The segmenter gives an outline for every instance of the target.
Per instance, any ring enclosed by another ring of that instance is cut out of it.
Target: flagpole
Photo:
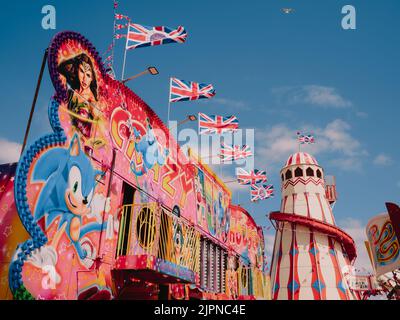
[[[115,46],[116,38],[115,40],[116,32],[116,17],[117,7],[115,1],[114,3],[114,20],[113,33],[112,50],[112,62],[111,60],[112,69],[114,69],[114,60]],[[115,74],[113,70],[114,75],[115,77]]]
[[[123,65],[122,72],[121,81],[125,80],[124,79],[125,69],[126,61],[127,51],[128,37],[130,26],[129,22],[128,24],[128,28],[126,36],[126,44],[124,50],[125,50],[124,55]]]
[[[36,87],[34,96],[28,121],[26,129],[22,146],[21,151],[21,156],[26,146],[30,130],[34,112],[41,84],[44,71],[45,68],[48,55],[48,49],[46,49],[43,56],[42,61],[41,67]]]
[[[170,115],[170,111],[171,101],[170,96],[171,98],[171,92],[172,78],[170,78],[169,92],[168,101],[168,111],[167,126],[169,129]]]

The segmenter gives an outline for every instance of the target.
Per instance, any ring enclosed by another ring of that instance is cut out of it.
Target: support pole
[[[147,70],[146,70],[142,72],[129,78],[125,79],[121,79],[121,80],[124,84],[129,81],[137,78],[150,72]]]
[[[168,113],[167,126],[169,129],[170,113],[170,107],[171,103],[170,99],[170,95],[172,80],[172,78],[170,78],[169,94],[168,99]]]
[[[126,42],[124,50],[124,57],[122,70],[121,81],[125,80],[124,79],[125,71],[126,62],[127,50],[128,38],[130,27],[130,23],[128,26],[128,29],[126,37]]]
[[[35,108],[39,92],[42,79],[45,66],[48,54],[48,49],[46,49],[44,53],[41,67],[39,77],[37,83],[33,101],[32,104],[27,126],[25,134],[21,151],[21,156],[26,146],[27,141],[29,134],[30,129]]]

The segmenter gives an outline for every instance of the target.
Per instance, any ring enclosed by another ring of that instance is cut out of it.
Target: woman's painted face
[[[89,64],[82,62],[79,66],[78,72],[79,82],[80,80],[81,89],[85,90],[86,89],[89,87],[92,81],[93,75],[92,70]]]

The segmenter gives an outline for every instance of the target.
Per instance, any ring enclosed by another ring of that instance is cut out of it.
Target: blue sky
[[[179,120],[191,113],[234,114],[238,116],[242,128],[255,128],[256,167],[267,168],[270,180],[277,189],[275,198],[256,205],[248,205],[248,191],[242,190],[234,195],[251,211],[259,224],[270,226],[265,215],[271,211],[279,210],[280,200],[279,171],[288,156],[297,149],[294,141],[296,130],[305,129],[315,133],[317,144],[303,149],[314,154],[327,173],[336,175],[339,197],[334,212],[339,225],[345,228],[361,243],[365,225],[369,218],[385,210],[384,201],[398,202],[400,183],[398,136],[396,121],[400,114],[397,106],[400,96],[398,71],[400,70],[398,32],[400,25],[400,4],[397,0],[341,1],[316,1],[312,0],[292,1],[202,1],[201,5],[188,1],[120,1],[120,13],[128,15],[137,23],[148,25],[185,26],[189,34],[187,43],[180,45],[169,45],[130,51],[127,56],[127,76],[135,74],[154,64],[161,71],[158,77],[142,77],[128,84],[166,121],[169,77],[213,83],[218,94],[214,100],[174,104],[171,118]],[[112,1],[7,1],[0,12],[2,48],[0,55],[3,75],[0,80],[1,111],[0,124],[1,161],[9,161],[18,154],[17,147],[22,141],[42,57],[43,52],[56,32],[67,30],[78,31],[87,37],[102,54],[111,41],[113,22]],[[47,104],[54,91],[46,70],[30,137],[31,140],[50,130],[46,114]],[[48,3],[54,5],[57,11],[57,30],[48,31],[41,28],[41,8]],[[357,11],[357,29],[344,31],[341,27],[341,8],[348,3],[354,5]],[[120,76],[124,44],[122,40],[116,46],[116,71]],[[234,176],[234,166],[222,168],[225,176]],[[285,15],[281,12],[282,6],[295,8],[294,14]],[[360,252],[360,264],[367,264],[366,255]],[[271,242],[273,233],[271,229],[267,233],[267,245]]]

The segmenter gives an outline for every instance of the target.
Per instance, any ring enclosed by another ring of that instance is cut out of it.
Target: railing
[[[260,270],[256,268],[252,268],[253,280],[253,292],[256,298],[270,299],[269,298],[269,285],[267,276]]]
[[[159,206],[157,203],[148,203],[144,204],[123,205],[116,256],[150,255],[199,273],[200,235],[195,229],[182,219],[177,217]]]
[[[267,279],[266,275],[262,273],[262,271],[254,267],[240,266],[237,271],[238,273],[239,279],[238,283],[239,295],[244,296],[253,296],[259,299],[269,299],[269,283],[267,283]]]

